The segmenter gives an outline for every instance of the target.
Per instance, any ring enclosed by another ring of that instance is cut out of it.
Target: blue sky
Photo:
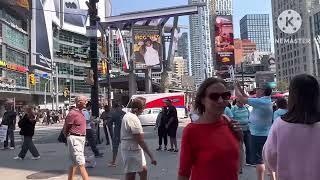
[[[113,15],[118,15],[121,13],[135,11],[150,9],[160,8],[174,6],[184,5],[188,4],[188,0],[112,0]],[[235,37],[239,37],[239,22],[242,17],[246,14],[252,14],[257,13],[270,14],[271,19],[271,0],[233,0],[234,19]],[[183,17],[179,19],[179,24],[185,25],[189,25],[188,17]]]

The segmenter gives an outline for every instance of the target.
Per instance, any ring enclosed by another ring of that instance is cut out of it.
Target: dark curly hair
[[[204,113],[205,111],[205,107],[202,103],[201,101],[206,95],[206,91],[208,87],[214,84],[221,83],[224,85],[226,85],[225,81],[219,78],[208,78],[201,84],[197,92],[195,100],[195,109],[199,114],[200,115]]]

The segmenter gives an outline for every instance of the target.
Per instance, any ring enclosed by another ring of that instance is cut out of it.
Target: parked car
[[[141,122],[142,126],[153,126],[157,123],[156,122],[157,117],[161,110],[161,108],[153,108],[151,109],[145,109],[143,113],[139,116],[139,118]]]

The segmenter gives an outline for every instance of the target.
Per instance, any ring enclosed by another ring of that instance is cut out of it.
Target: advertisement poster
[[[235,65],[234,52],[234,36],[232,20],[232,16],[218,16],[216,17],[215,26],[215,47],[214,51],[216,52],[216,66],[218,70],[223,66],[233,66]]]
[[[160,31],[155,27],[137,26],[139,27],[134,27],[133,31],[134,41],[134,45],[133,49],[135,57],[135,61],[136,69],[144,69],[148,67],[156,67],[161,68],[160,64],[162,60],[162,49]]]

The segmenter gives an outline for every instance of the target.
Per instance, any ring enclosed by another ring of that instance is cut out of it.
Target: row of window
[[[17,51],[10,48],[7,48],[6,51],[6,61],[12,63],[23,66],[27,66],[27,55],[23,53]],[[1,48],[0,52],[2,50]]]
[[[59,78],[59,92],[63,92],[65,88],[69,88],[67,89],[71,90],[71,93],[90,93],[91,91],[91,86],[87,84],[86,84],[84,80],[76,80],[70,79],[72,80],[61,78]]]
[[[58,70],[59,74],[66,75],[70,75],[79,76],[81,77],[86,76],[85,70],[86,68],[82,66],[77,66],[72,64],[62,63],[57,63],[58,67]]]

